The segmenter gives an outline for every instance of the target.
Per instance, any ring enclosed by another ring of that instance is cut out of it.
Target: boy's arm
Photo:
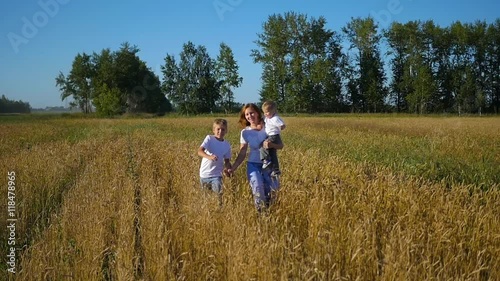
[[[210,160],[216,161],[217,160],[217,156],[215,155],[210,155],[205,152],[205,148],[201,146],[200,146],[197,151],[197,154],[201,157],[206,158]]]
[[[230,161],[231,160],[227,158],[225,159],[224,160],[224,168],[223,173],[226,177],[227,176],[231,177],[233,173],[232,168]]]

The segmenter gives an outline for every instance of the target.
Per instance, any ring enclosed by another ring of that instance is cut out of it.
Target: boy
[[[265,130],[268,136],[268,140],[276,144],[282,144],[281,138],[280,136],[281,130],[284,130],[286,126],[283,120],[278,116],[277,111],[277,106],[275,102],[271,101],[267,101],[263,103],[262,108],[265,118],[264,120],[265,124]],[[270,167],[271,169],[271,176],[277,176],[281,174],[276,149],[264,149],[262,146],[260,149],[260,156],[263,163],[263,169]]]
[[[227,132],[227,121],[224,119],[215,119],[212,126],[213,135],[207,135],[197,151],[198,155],[202,158],[200,169],[200,180],[201,188],[211,190],[217,193],[219,197],[220,203],[222,203],[222,173],[229,175],[231,174],[231,165],[230,161],[231,155],[231,148],[229,143],[223,138]]]

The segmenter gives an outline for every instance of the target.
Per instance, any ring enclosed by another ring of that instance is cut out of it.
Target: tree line
[[[235,106],[233,87],[238,87],[243,80],[238,74],[238,66],[235,60],[231,49],[224,43],[220,43],[220,55],[215,59],[211,58],[204,46],[196,46],[191,42],[184,44],[178,64],[173,55],[168,54],[165,58],[165,64],[161,66],[163,77],[163,81],[138,57],[139,48],[124,42],[118,51],[113,52],[109,49],[103,49],[100,53],[86,54],[77,54],[73,61],[70,73],[65,76],[61,71],[56,78],[56,85],[60,88],[62,100],[72,96],[71,106],[80,108],[84,113],[96,112],[105,116],[127,113],[146,113],[163,114],[174,109],[183,114],[195,114],[219,111],[232,111]]]
[[[30,113],[31,111],[31,107],[29,103],[21,101],[21,100],[17,101],[8,99],[4,94],[0,99],[0,113]]]
[[[471,113],[498,113],[500,103],[500,18],[489,24],[483,21],[464,23],[457,21],[446,27],[440,27],[432,21],[393,22],[387,29],[380,29],[372,17],[354,18],[338,31],[328,29],[325,17],[311,18],[303,14],[289,12],[269,16],[254,42],[256,46],[250,54],[254,62],[262,65],[260,100],[276,100],[281,111],[310,113],[329,112],[346,112]],[[84,112],[96,111],[108,115],[130,112],[162,113],[174,110],[184,114],[194,114],[212,112],[232,112],[240,106],[234,99],[234,89],[239,87],[244,79],[238,73],[239,67],[229,46],[221,42],[218,56],[212,59],[204,46],[186,42],[178,58],[168,53],[161,68],[162,82],[137,55],[139,49],[126,43],[115,53],[106,48],[98,54],[78,54],[75,58],[69,75],[59,74],[55,81],[62,93],[62,99],[73,97],[73,106],[77,106]]]
[[[159,77],[136,55],[140,51],[136,46],[132,46],[128,43],[124,43],[118,51],[112,51],[108,48],[91,55],[85,53],[77,54],[73,61],[71,71],[67,76],[60,72],[56,79],[56,85],[60,88],[62,100],[72,96],[71,106],[80,108],[84,113],[97,112],[104,115],[113,115],[127,112],[136,113],[140,112],[157,113],[163,113],[170,110],[171,105],[161,90]]]
[[[261,99],[277,100],[282,110],[297,112],[384,112],[437,113],[448,112],[465,113],[498,112],[500,104],[500,18],[491,24],[481,21],[466,24],[456,21],[448,27],[440,27],[432,21],[411,21],[404,24],[393,22],[386,30],[380,30],[373,18],[354,18],[337,32],[326,28],[326,20],[322,17],[309,19],[306,15],[290,12],[283,15],[271,15],[263,26],[263,32],[258,34],[257,47],[251,54],[255,62],[263,65]]]

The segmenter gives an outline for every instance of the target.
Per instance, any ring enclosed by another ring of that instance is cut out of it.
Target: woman
[[[269,148],[282,149],[284,144],[276,144],[266,140],[267,136],[262,124],[262,115],[260,110],[255,104],[251,103],[243,106],[240,112],[239,124],[243,127],[240,138],[240,150],[236,159],[232,166],[232,172],[236,171],[246,157],[248,148],[251,148],[248,154],[247,169],[247,178],[251,187],[255,205],[259,212],[263,206],[268,207],[273,193],[278,190],[280,185],[278,177],[270,177],[271,171],[262,169],[262,163],[260,156],[259,148],[262,146],[267,149]]]

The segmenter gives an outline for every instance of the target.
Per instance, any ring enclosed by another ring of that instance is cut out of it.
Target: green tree
[[[108,105],[107,115],[117,111],[116,101],[119,105],[119,112],[142,113],[140,112],[162,114],[171,109],[170,103],[162,92],[159,78],[137,54],[141,50],[136,46],[132,46],[127,42],[123,43],[118,51],[111,53],[107,49],[102,51],[100,55],[96,55],[94,60],[97,75],[94,78],[97,96],[103,93],[106,95],[98,101],[101,105]],[[119,95],[112,97],[109,95]],[[107,102],[103,104],[103,100]]]
[[[220,94],[221,98],[219,104],[227,114],[234,106],[234,94],[231,88],[236,88],[240,86],[243,80],[243,78],[239,76],[238,71],[239,66],[234,58],[233,52],[229,46],[224,43],[220,44],[219,54],[215,62],[215,78],[218,82],[220,86]]]
[[[320,22],[320,28],[313,26],[312,38],[321,38],[318,44],[314,44],[318,53],[313,55],[311,59],[311,74],[310,78],[312,82],[314,95],[312,99],[312,112],[339,112],[345,110],[345,103],[342,94],[342,75],[341,71],[344,61],[340,44],[340,38],[336,33],[328,31],[324,32],[324,25],[327,22]]]
[[[126,112],[163,113],[171,109],[170,104],[161,90],[159,77],[137,56],[139,49],[125,42],[118,51],[112,52],[108,49],[103,49],[99,54],[95,53],[91,56],[85,54],[76,56],[70,73],[67,77],[61,71],[55,80],[61,91],[61,96],[63,100],[69,97],[73,97],[72,106],[79,106],[83,112],[88,113],[92,111],[92,103],[96,108],[99,114],[107,115]]]
[[[116,77],[117,71],[115,64],[115,54],[108,48],[103,50],[99,53],[93,53],[92,58],[92,62],[94,69],[95,75],[92,80],[94,88],[98,88],[100,85],[105,84],[109,87],[113,88],[117,87],[118,82]],[[96,92],[95,94],[96,96],[100,93]]]
[[[487,53],[487,48],[488,44],[487,37],[487,30],[488,26],[485,21],[477,21],[473,24],[469,25],[469,44],[473,57],[472,71],[474,72],[475,84],[475,89],[473,97],[474,101],[473,111],[481,114],[486,105],[485,93],[488,93],[487,80],[488,74]]]
[[[412,87],[412,91],[407,95],[407,102],[411,111],[416,112],[420,114],[426,113],[428,104],[432,96],[436,89],[435,82],[433,76],[429,67],[423,61],[416,59],[418,60],[411,61],[412,67],[411,75],[412,77],[411,83]]]
[[[150,77],[154,76],[143,61],[142,62],[136,54],[140,51],[136,46],[132,46],[128,43],[124,43],[115,55],[115,77],[117,86],[121,93],[121,103],[124,104],[127,111],[135,113],[140,112],[148,112],[148,98],[151,93],[145,86],[149,81]],[[151,89],[154,89],[156,81],[151,81],[152,85]]]
[[[170,99],[181,113],[186,114],[193,114],[213,112],[216,108],[216,104],[220,101],[220,94],[219,92],[220,84],[215,77],[214,62],[204,46],[196,46],[190,41],[183,45],[183,49],[180,55],[180,60],[177,66],[173,56],[167,54],[165,61],[165,65],[162,66],[163,79],[162,88]]]
[[[486,68],[485,79],[487,82],[485,93],[485,99],[488,104],[491,111],[498,114],[500,110],[500,41],[500,19],[497,19],[496,21],[488,26],[486,33],[486,41],[487,45],[486,50]]]
[[[275,14],[270,16],[267,21],[263,24],[263,33],[257,34],[258,38],[255,42],[260,49],[251,49],[251,55],[255,63],[263,63],[263,71],[261,76],[262,86],[260,93],[261,101],[270,100],[274,100],[282,110],[286,110],[286,101],[285,86],[290,79],[287,68],[289,57],[288,59],[290,38],[285,17]],[[295,17],[294,13],[288,13],[289,17]]]
[[[340,38],[332,31],[326,28],[326,21],[323,17],[309,19],[306,15],[290,12],[283,15],[271,15],[263,25],[263,31],[255,42],[259,49],[253,49],[251,55],[256,63],[261,63],[263,67],[262,78],[261,101],[268,100],[275,100],[282,111],[305,112],[316,112],[335,111],[340,109],[342,101],[341,94],[341,78],[340,74],[342,57],[340,45]]]
[[[398,111],[405,110],[409,110],[413,112],[423,113],[427,111],[432,99],[435,94],[437,88],[432,67],[432,41],[423,31],[423,24],[418,21],[411,21],[405,24],[393,23],[385,35],[388,40],[391,52],[394,54],[391,64],[393,71],[393,79],[391,84],[392,96]]]
[[[16,101],[8,99],[5,95],[2,95],[0,99],[0,113],[30,113],[31,111],[31,106],[26,102],[20,101],[22,100]]]
[[[382,110],[387,93],[385,86],[385,75],[383,67],[383,63],[380,56],[379,46],[381,38],[377,31],[378,27],[373,18],[369,17],[365,19],[358,18],[354,19],[341,29],[347,37],[351,44],[350,49],[356,49],[357,53],[355,57],[356,66],[352,68],[356,70],[357,74],[351,83],[355,83],[359,92],[359,100],[352,98],[353,107],[360,108],[366,112],[377,112]]]
[[[111,116],[119,114],[122,110],[122,106],[120,100],[120,92],[118,88],[108,88],[107,84],[103,83],[95,90],[99,92],[99,95],[94,98],[93,103],[95,105],[97,113],[104,116]]]
[[[391,66],[393,73],[393,79],[391,83],[391,89],[393,100],[398,109],[404,108],[405,102],[412,111],[421,113],[426,112],[454,111],[460,113],[481,113],[483,109],[495,111],[500,100],[499,93],[500,76],[499,57],[500,33],[498,29],[500,19],[493,24],[488,25],[485,21],[477,21],[473,23],[462,23],[457,21],[444,28],[435,25],[433,21],[419,22],[410,22],[405,24],[393,23],[385,33],[392,57]]]
[[[163,75],[162,89],[166,96],[170,98],[175,104],[179,103],[178,99],[182,97],[178,93],[180,90],[180,71],[173,55],[166,54],[168,55],[164,58],[165,64],[161,66],[161,68]]]
[[[388,55],[392,55],[392,58],[390,62],[393,76],[390,86],[390,94],[392,101],[395,105],[398,112],[406,111],[408,109],[407,100],[407,95],[413,91],[409,78],[410,74],[410,69],[408,69],[408,61],[411,47],[409,45],[412,40],[409,39],[416,36],[418,28],[418,22],[409,22],[405,24],[394,22],[390,26],[388,30],[384,31],[384,36],[386,37],[389,47]]]
[[[74,100],[69,104],[73,107],[78,106],[84,113],[88,113],[92,112],[92,107],[93,89],[91,83],[92,77],[94,76],[93,67],[91,61],[91,57],[85,53],[81,54],[79,52],[73,61],[71,70],[67,78],[60,72],[56,80],[56,84],[62,92],[61,97],[62,101],[71,96]]]
[[[126,111],[125,105],[122,101],[122,94],[117,85],[115,61],[115,54],[109,49],[104,49],[99,53],[93,53],[92,60],[95,72],[95,76],[92,80],[92,85],[94,89],[94,94],[93,103],[96,108],[96,112],[101,115],[108,116],[119,114]]]
[[[452,89],[454,100],[454,106],[460,115],[463,112],[467,112],[471,109],[467,103],[470,99],[471,91],[474,87],[473,84],[474,77],[470,77],[474,75],[471,71],[471,64],[472,56],[468,47],[469,37],[468,39],[469,33],[468,26],[463,24],[459,21],[452,23],[450,28],[451,44],[451,55],[452,81]]]

